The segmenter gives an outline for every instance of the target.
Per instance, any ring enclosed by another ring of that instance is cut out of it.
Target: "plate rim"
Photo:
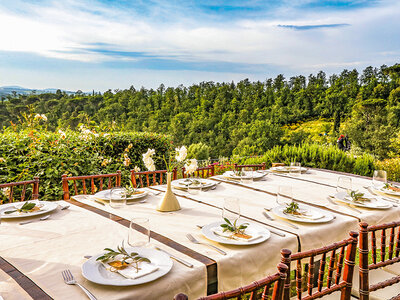
[[[25,215],[8,215],[1,213],[9,206],[11,206],[15,203],[8,203],[0,205],[0,218],[3,219],[21,218],[32,217],[48,213],[53,211],[57,209],[58,207],[58,203],[54,203],[53,201],[40,201],[39,199],[39,203],[43,203],[46,205],[54,206],[44,211],[39,211]],[[30,200],[29,201],[25,201],[23,202],[37,201],[35,200]],[[6,205],[6,207],[3,206]]]
[[[368,206],[361,203],[353,202],[347,201],[349,200],[342,199],[337,196],[338,194],[342,194],[345,192],[337,192],[336,194],[335,192],[334,198],[338,200],[339,201],[359,207],[363,208],[372,209],[376,209],[383,210],[392,208],[393,206],[392,204],[386,201],[379,201],[378,199],[378,202],[385,203],[388,205],[384,207]]]
[[[323,212],[324,216],[323,218],[315,220],[304,218],[297,218],[295,217],[291,218],[285,217],[276,213],[276,211],[280,208],[284,208],[284,206],[280,205],[273,207],[271,210],[276,216],[282,218],[287,219],[291,221],[302,223],[318,224],[319,223],[327,223],[333,220],[334,219],[334,215],[333,214],[329,212],[325,212],[324,210],[310,206],[304,205],[303,203],[303,206],[307,206],[313,210],[318,210],[322,212]]]
[[[131,200],[135,200],[143,198],[148,195],[148,191],[143,189],[144,193],[140,194],[140,196],[132,197],[132,196],[128,198],[126,198],[126,201]],[[93,196],[102,200],[105,201],[109,202],[111,200],[108,198],[103,198],[98,196],[97,194],[101,192],[108,191],[111,189],[107,189],[105,190],[104,190],[97,192],[96,193],[91,196]]]
[[[251,178],[255,179],[259,179],[267,175],[266,173],[264,174],[256,172],[255,173],[260,175],[254,176],[254,173],[252,177],[250,176],[246,176],[242,177],[242,176],[231,175],[227,175],[226,173],[231,172],[233,171],[226,171],[221,175],[224,177],[234,179],[242,179],[240,178],[247,179],[251,179]]]
[[[82,264],[81,269],[82,276],[87,280],[93,283],[105,286],[132,286],[146,284],[154,281],[168,274],[171,270],[173,266],[173,261],[169,255],[161,251],[155,249],[139,247],[127,247],[126,250],[129,251],[135,251],[140,253],[139,249],[149,251],[156,252],[162,256],[164,256],[163,261],[164,261],[168,264],[167,268],[164,273],[149,281],[141,282],[134,282],[139,279],[130,279],[126,278],[125,279],[126,283],[113,283],[109,282],[107,283],[103,281],[101,282],[88,278],[87,269],[90,266],[97,267],[97,264],[102,264],[96,261],[96,259],[104,254],[104,252],[94,255],[92,257]],[[121,274],[121,278],[125,278],[124,277]],[[156,270],[153,274],[158,272]],[[140,278],[146,277],[146,275]]]
[[[206,178],[200,178],[207,181],[208,183],[206,185],[199,187],[201,186],[196,186],[192,188],[209,188],[214,186],[218,183]],[[180,179],[176,179],[171,182],[172,187],[185,188],[187,187],[180,185],[179,186],[179,182],[187,178],[178,178]]]
[[[210,237],[205,234],[205,230],[214,227],[223,223],[223,221],[217,221],[204,225],[201,231],[203,235],[204,236],[208,239],[218,243],[223,244],[239,246],[247,246],[254,245],[262,243],[266,241],[270,238],[271,234],[270,230],[269,229],[258,224],[250,221],[245,221],[241,223],[248,223],[261,228],[261,229],[265,230],[266,234],[267,235],[263,238],[259,238],[253,241],[247,242],[236,242],[233,240],[231,241],[222,237],[219,237],[213,233],[209,230],[212,235],[222,240],[216,240]]]

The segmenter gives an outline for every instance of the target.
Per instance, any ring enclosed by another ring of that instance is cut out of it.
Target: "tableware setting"
[[[120,286],[128,286],[137,285],[153,281],[165,275],[171,270],[173,263],[169,255],[161,251],[155,249],[140,247],[130,247],[126,248],[122,245],[117,247],[117,249],[105,248],[104,252],[93,256],[82,265],[82,275],[88,280],[95,283],[103,285]]]
[[[36,216],[48,213],[53,211],[57,209],[58,204],[53,202],[48,201],[30,200],[30,201],[10,203],[0,205],[0,216],[2,219],[15,218],[22,218]]]
[[[348,190],[346,191],[341,191],[336,193],[333,197],[334,199],[347,204],[352,205],[363,208],[376,209],[388,209],[394,206],[391,203],[383,200],[373,195],[352,190]]]
[[[115,198],[115,200],[120,202],[124,202],[124,198],[125,198],[127,203],[132,202],[134,202],[147,196],[149,193],[147,190],[143,189],[127,189],[116,187],[118,188],[115,188],[104,190],[98,192],[93,195],[93,199],[99,199],[101,203],[101,201],[108,202],[110,201],[111,193],[113,193],[113,198]]]
[[[254,180],[258,180],[266,176],[266,173],[255,172],[252,170],[233,170],[231,171],[227,171],[222,174],[222,177],[229,179],[241,181],[242,180],[247,180],[245,179]]]
[[[178,189],[190,190],[195,189],[199,190],[208,189],[214,187],[217,183],[214,181],[207,179],[200,178],[196,178],[190,177],[192,178],[185,178],[179,179],[172,181],[172,187]]]
[[[325,223],[329,222],[335,218],[332,214],[319,209],[301,204],[299,203],[293,202],[285,206],[278,206],[271,209],[272,213],[277,216],[288,220],[297,222],[306,223]]]
[[[279,173],[289,173],[289,174],[297,171],[299,173],[306,173],[308,170],[308,168],[296,166],[276,166],[270,168],[269,171]]]

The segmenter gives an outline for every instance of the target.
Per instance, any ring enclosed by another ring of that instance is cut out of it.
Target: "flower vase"
[[[176,197],[172,191],[171,184],[171,182],[172,172],[167,172],[167,189],[162,200],[160,202],[157,207],[157,210],[163,212],[167,212],[176,211],[181,209],[180,205]]]

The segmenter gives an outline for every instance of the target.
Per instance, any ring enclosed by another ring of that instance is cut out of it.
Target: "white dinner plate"
[[[30,201],[19,202],[11,203],[0,205],[0,215],[2,219],[13,218],[19,218],[30,217],[44,214],[55,210],[58,206],[58,204],[53,202],[47,201],[30,200]],[[5,214],[6,211],[15,210],[13,209],[20,208],[25,202],[33,202],[38,204],[36,205],[42,205],[42,206],[39,211],[32,212],[26,213],[20,213],[16,212],[8,214]]]
[[[396,196],[400,196],[400,192],[394,191],[383,187],[378,189],[377,190],[379,191],[386,194]],[[396,185],[394,185],[397,187],[400,187]]]
[[[137,279],[128,279],[117,273],[108,271],[100,261],[96,261],[96,259],[104,254],[104,253],[99,254],[92,257],[82,265],[82,275],[88,280],[97,284],[115,286],[129,286],[142,284],[153,281],[167,274],[171,270],[173,263],[169,255],[163,252],[153,249],[137,247],[130,247],[125,249],[129,252],[137,252],[140,256],[148,258],[151,262],[157,266],[158,270]]]
[[[246,173],[242,176],[235,175],[233,171],[226,171],[222,176],[227,178],[236,179],[249,179],[253,178],[255,180],[260,179],[268,174],[265,173],[261,173],[256,171],[250,172],[243,172]]]
[[[105,201],[109,201],[110,199],[110,189],[106,189],[108,190],[103,190],[96,193],[93,196],[100,199]],[[140,199],[146,197],[148,193],[146,190],[140,189],[138,190],[144,192],[136,195],[133,195],[126,198],[127,201],[130,200]]]
[[[287,219],[293,221],[305,223],[324,223],[329,222],[334,219],[334,216],[330,213],[326,211],[320,209],[305,205],[301,204],[299,204],[299,209],[303,210],[307,210],[308,216],[299,216],[291,214],[285,213],[286,206],[279,206],[275,207],[271,210],[276,216]]]
[[[286,173],[290,173],[290,171],[292,167],[288,166],[278,166],[276,167],[271,167],[269,170],[273,172]],[[308,169],[304,167],[303,167],[300,168],[302,174],[303,173],[307,172]]]
[[[211,240],[222,244],[241,245],[249,245],[258,244],[263,242],[270,238],[270,231],[263,226],[243,220],[238,220],[238,225],[245,223],[249,223],[248,227],[246,228],[245,233],[254,236],[260,235],[260,237],[256,239],[249,241],[235,240],[231,239],[215,234],[213,229],[220,227],[220,225],[225,223],[223,220],[206,225],[202,228],[202,232],[205,237]]]
[[[392,206],[393,205],[388,202],[381,200],[377,197],[373,195],[371,195],[367,193],[364,194],[365,197],[370,199],[371,201],[360,202],[356,202],[352,201],[350,196],[345,192],[339,192],[334,195],[336,199],[342,202],[360,207],[368,208],[373,209],[388,209],[392,207]]]
[[[186,188],[187,183],[191,181],[190,180],[194,179],[199,181],[202,184],[196,185],[190,185],[190,188],[209,188],[214,186],[218,183],[216,182],[208,179],[198,178],[181,178],[183,179],[179,179],[172,181],[172,186],[179,189],[180,188]]]

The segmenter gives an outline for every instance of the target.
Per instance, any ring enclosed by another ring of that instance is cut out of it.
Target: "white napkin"
[[[135,268],[133,266],[129,266],[124,269],[118,270],[117,269],[117,273],[118,273],[124,277],[130,279],[137,279],[152,273],[158,270],[160,268],[159,267],[151,263],[144,262],[140,262],[139,267],[140,265],[140,270],[137,272]],[[103,263],[103,264],[107,270],[110,270],[112,267],[106,263]]]
[[[211,231],[218,236],[220,236],[230,240],[235,240],[239,241],[250,242],[257,239],[261,237],[261,234],[257,233],[245,233],[250,235],[253,236],[249,239],[242,238],[235,236],[233,237],[235,238],[231,238],[231,233],[229,232],[223,232],[223,228],[219,227],[213,227],[212,229],[211,227]]]

